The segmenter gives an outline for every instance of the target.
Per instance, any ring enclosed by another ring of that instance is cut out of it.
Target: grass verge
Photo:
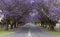
[[[60,36],[60,30],[56,31],[54,31],[44,30],[50,34],[58,36]]]
[[[13,33],[15,32],[7,31],[6,31],[0,28],[0,36],[3,36],[8,35]]]
[[[0,36],[3,36],[8,35],[13,33],[14,32],[6,31],[0,31]]]

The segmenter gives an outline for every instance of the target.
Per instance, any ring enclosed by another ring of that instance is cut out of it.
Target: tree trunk
[[[8,25],[6,25],[6,30],[8,30]]]
[[[10,29],[13,29],[13,25],[12,24]]]
[[[8,30],[8,25],[3,25],[4,30]]]
[[[14,28],[16,28],[16,24],[14,24]]]
[[[54,26],[52,25],[50,26],[49,27],[50,32],[51,31],[55,31]]]

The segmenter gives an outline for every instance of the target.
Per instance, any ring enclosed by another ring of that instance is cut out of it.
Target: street
[[[13,31],[16,33],[4,36],[5,37],[60,37],[60,36],[57,36],[49,34],[43,31],[43,28],[39,27],[30,28],[25,27],[19,28]]]
[[[0,0],[0,37],[60,37],[59,34],[60,36],[60,0]],[[5,34],[6,34],[6,35],[5,36]]]

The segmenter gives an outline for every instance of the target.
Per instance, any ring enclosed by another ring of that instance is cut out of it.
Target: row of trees
[[[10,20],[11,21],[15,22],[13,23],[15,27],[17,21],[17,23],[24,22],[22,23],[33,22],[41,22],[42,26],[44,24],[49,24],[50,27],[51,25],[51,29],[55,29],[53,28],[60,18],[60,7],[59,0],[0,0],[0,8],[3,12],[1,13],[4,14],[4,18],[6,22],[7,20],[7,25],[10,24]],[[11,29],[13,27],[11,24]]]

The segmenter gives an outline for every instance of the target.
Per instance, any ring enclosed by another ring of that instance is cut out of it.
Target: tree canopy
[[[4,11],[2,13],[6,16],[4,18],[12,20],[13,19],[17,20],[21,22],[41,22],[42,18],[43,18],[43,19],[47,17],[48,18],[50,19],[48,20],[57,21],[57,23],[60,18],[60,1],[58,0],[0,0],[0,10]]]

